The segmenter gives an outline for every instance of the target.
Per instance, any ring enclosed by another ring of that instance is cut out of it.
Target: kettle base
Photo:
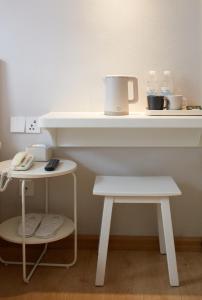
[[[119,112],[105,111],[104,114],[110,116],[118,116],[129,115],[129,113],[127,112]]]

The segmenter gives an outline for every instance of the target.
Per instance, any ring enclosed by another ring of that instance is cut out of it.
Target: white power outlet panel
[[[34,196],[34,184],[33,180],[25,180],[25,196]],[[20,180],[19,183],[19,195],[22,196],[22,190],[21,188],[22,184],[22,180]]]
[[[37,134],[41,133],[40,132],[39,121],[38,117],[27,117],[26,120],[26,133]]]

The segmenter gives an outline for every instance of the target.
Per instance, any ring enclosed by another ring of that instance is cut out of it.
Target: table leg
[[[171,287],[172,286],[179,286],[179,280],[177,266],[175,248],[173,232],[172,222],[170,210],[169,198],[166,199],[162,200],[161,201],[161,210],[162,216],[163,226],[165,241],[166,250],[168,267],[169,277]]]
[[[74,265],[76,263],[77,259],[77,181],[76,174],[74,173],[72,173],[74,184],[74,188],[73,186],[74,192],[74,257],[73,262],[69,265],[68,266],[68,267]]]
[[[49,210],[49,180],[47,177],[45,180],[45,213],[48,214]]]
[[[22,251],[23,267],[23,278],[24,282],[28,283],[28,281],[26,277],[26,249],[25,232],[25,181],[23,178],[21,186],[22,194],[21,200],[22,204]]]
[[[100,237],[99,244],[98,256],[97,267],[95,285],[98,286],[102,286],[104,285],[105,273],[107,257],[108,250],[109,236],[110,232],[111,220],[113,204],[113,198],[105,197],[104,204],[102,220]]]
[[[157,204],[157,213],[158,227],[159,241],[160,253],[162,254],[166,254],[165,241],[163,229],[162,217],[161,210],[161,204]]]

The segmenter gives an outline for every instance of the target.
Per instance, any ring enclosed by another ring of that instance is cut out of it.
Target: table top
[[[77,165],[74,161],[66,160],[60,160],[60,162],[58,166],[55,171],[45,171],[44,167],[48,163],[46,162],[34,162],[32,167],[29,170],[25,171],[10,171],[10,166],[11,160],[7,160],[7,161],[0,162],[0,173],[4,171],[6,171],[10,172],[12,178],[26,179],[43,178],[55,177],[65,175],[71,173],[72,173],[77,169]]]
[[[93,192],[94,195],[111,196],[170,196],[174,196],[181,195],[181,192],[172,177],[166,176],[143,176],[139,177],[127,176],[97,176],[95,182]]]

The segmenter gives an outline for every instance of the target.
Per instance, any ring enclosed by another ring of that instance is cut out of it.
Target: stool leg
[[[161,212],[161,204],[157,204],[157,212],[158,228],[159,239],[160,253],[162,254],[166,254],[165,241],[163,229],[162,217]]]
[[[171,287],[172,286],[179,286],[179,281],[177,267],[176,257],[174,241],[173,232],[172,222],[170,208],[169,198],[168,198],[164,200],[161,200],[161,209],[163,225],[165,241],[166,250],[168,267],[169,277]]]
[[[107,257],[109,239],[111,220],[113,204],[113,198],[111,198],[105,197],[104,203],[102,220],[100,236],[99,243],[98,256],[97,267],[95,285],[98,286],[102,286],[104,285],[105,273]]]

